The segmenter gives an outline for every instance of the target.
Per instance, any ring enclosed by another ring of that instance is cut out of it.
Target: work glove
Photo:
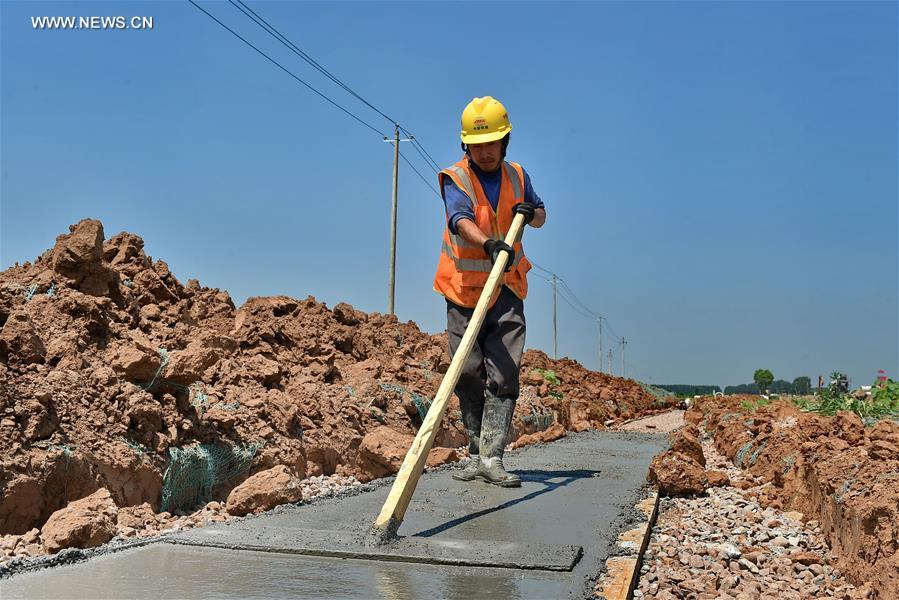
[[[514,249],[503,241],[501,240],[489,239],[483,243],[484,250],[490,258],[492,264],[495,264],[500,252],[505,251],[509,252],[509,259],[505,269],[507,273],[512,267],[515,255]]]
[[[529,202],[523,202],[516,204],[513,208],[513,219],[515,214],[524,214],[524,223],[529,224],[534,218],[536,208],[534,204]]]

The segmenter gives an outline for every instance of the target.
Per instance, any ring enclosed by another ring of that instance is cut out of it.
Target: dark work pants
[[[479,452],[479,440],[484,406],[485,392],[497,397],[517,399],[519,392],[519,371],[525,340],[525,322],[523,301],[504,285],[497,301],[488,311],[476,341],[469,356],[462,369],[455,391],[459,398],[463,422],[470,436],[469,451],[474,454]],[[447,300],[447,330],[450,354],[455,355],[473,313],[474,309],[462,307]]]

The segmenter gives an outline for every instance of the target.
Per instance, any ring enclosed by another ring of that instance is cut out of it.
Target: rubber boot
[[[460,471],[454,471],[451,476],[455,480],[468,482],[475,479],[479,470],[481,462],[479,455],[472,455],[467,465]]]
[[[482,421],[485,400],[482,391],[480,396],[471,397],[466,394],[458,394],[460,399],[460,409],[463,423],[469,436],[469,454],[472,458],[463,470],[453,472],[452,478],[459,481],[471,481],[475,479],[480,463],[479,451]]]
[[[502,459],[510,425],[513,417],[516,399],[498,397],[487,391],[482,421],[480,441],[481,459],[476,477],[481,481],[503,487],[521,487],[521,481],[518,476],[507,472],[504,467]]]

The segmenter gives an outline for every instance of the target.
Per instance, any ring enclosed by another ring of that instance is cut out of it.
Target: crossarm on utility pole
[[[484,320],[492,298],[502,281],[506,266],[511,258],[508,252],[501,252],[496,260],[461,341],[434,399],[412,444],[406,455],[388,496],[370,532],[370,540],[378,543],[386,541],[395,536],[410,502],[426,462],[428,453],[432,446],[450,398],[460,377],[462,368],[470,354]],[[504,241],[511,246],[515,245],[524,224],[524,215],[516,214]]]

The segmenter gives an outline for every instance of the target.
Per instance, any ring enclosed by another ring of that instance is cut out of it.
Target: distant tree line
[[[791,382],[785,380],[769,378],[770,370],[761,370],[756,374],[768,393],[806,395],[813,392],[810,378],[805,376],[798,377]],[[713,393],[722,391],[720,387],[716,385],[662,384],[653,384],[653,386],[670,392],[678,396],[712,395]],[[733,386],[726,386],[723,391],[724,394],[761,394],[758,383],[750,383]]]
[[[766,383],[763,378],[762,382],[765,386],[768,392],[782,394],[789,394],[806,395],[812,393],[811,380],[808,376],[797,377],[792,383],[781,379],[775,379],[769,383]],[[760,394],[760,389],[758,383],[751,383],[734,386],[727,386],[723,389],[725,394]]]
[[[698,385],[676,384],[653,384],[654,387],[660,388],[668,391],[678,396],[712,395],[715,392],[721,392],[721,388],[716,385]]]
[[[754,383],[749,384],[744,384],[733,386],[727,386],[723,389],[725,394],[759,394],[760,392],[758,386]]]

